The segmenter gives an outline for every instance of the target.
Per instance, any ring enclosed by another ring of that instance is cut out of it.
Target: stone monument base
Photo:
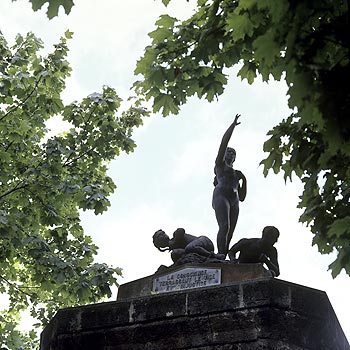
[[[349,350],[349,345],[328,299],[324,292],[277,279],[267,277],[226,283],[223,272],[222,277],[223,284],[200,288],[192,288],[180,291],[134,297],[138,293],[146,293],[144,288],[121,287],[122,292],[117,301],[60,310],[43,332],[41,338],[41,350],[163,350],[179,349],[196,350],[316,350]],[[131,294],[127,297],[126,289]],[[136,285],[141,285],[139,280]]]
[[[257,280],[271,277],[271,272],[265,269],[262,264],[245,264],[217,263],[195,264],[191,263],[178,266],[172,266],[168,268],[162,269],[154,274],[131,282],[120,285],[118,291],[117,300],[125,300],[123,299],[159,294],[163,292],[177,291],[187,289],[204,287],[216,285],[226,285],[239,282]],[[219,272],[220,276],[220,281],[215,282],[213,277],[212,281],[209,276]],[[158,279],[160,284],[158,290],[156,284]],[[204,278],[200,278],[203,271],[205,274]],[[161,288],[163,283],[167,288]],[[192,276],[196,274],[197,272],[197,276]]]

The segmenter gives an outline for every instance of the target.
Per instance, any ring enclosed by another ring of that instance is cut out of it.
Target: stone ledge
[[[118,291],[117,300],[122,300],[130,298],[136,298],[144,296],[148,296],[152,294],[152,285],[155,278],[179,271],[187,268],[210,269],[221,269],[221,286],[247,281],[250,281],[271,278],[271,273],[264,268],[262,264],[247,264],[217,263],[206,263],[204,264],[186,264],[178,266],[170,267],[165,270],[158,272],[153,275],[149,276],[127,283],[120,285]]]
[[[337,350],[349,350],[349,345],[328,299],[324,292],[276,279],[265,279],[215,287],[196,289],[85,306],[60,310],[41,335],[41,350],[94,350],[183,349],[223,350],[234,349]]]

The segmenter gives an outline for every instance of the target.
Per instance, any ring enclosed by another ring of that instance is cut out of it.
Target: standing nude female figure
[[[226,131],[223,136],[216,159],[214,171],[215,173],[214,184],[215,188],[213,192],[212,206],[215,211],[216,217],[218,223],[219,229],[217,236],[218,253],[226,255],[228,252],[229,246],[237,221],[239,213],[239,201],[244,201],[246,194],[247,182],[245,177],[241,171],[233,169],[232,165],[236,157],[235,149],[227,147],[233,131],[240,122],[238,122],[239,114],[237,114],[233,122]]]

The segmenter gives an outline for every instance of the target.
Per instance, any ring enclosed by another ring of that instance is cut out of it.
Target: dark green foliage
[[[138,62],[135,72],[144,78],[134,84],[135,91],[153,102],[154,111],[162,111],[163,115],[176,114],[189,97],[194,95],[211,101],[223,93],[226,82],[225,69],[238,64],[242,66],[237,75],[251,83],[259,74],[264,81],[285,79],[288,85],[289,107],[295,112],[270,132],[271,138],[264,145],[265,151],[271,153],[263,162],[265,176],[271,168],[276,174],[282,170],[287,180],[294,173],[305,183],[299,207],[305,210],[299,220],[308,224],[314,235],[314,242],[321,253],[337,252],[337,258],[330,266],[334,278],[344,268],[350,275],[350,215],[349,206],[350,122],[348,117],[350,100],[349,85],[350,77],[349,54],[350,39],[348,2],[344,0],[329,1],[325,0],[300,1],[290,0],[198,0],[196,12],[188,20],[180,21],[168,15],[162,15],[156,23],[157,27],[150,35],[153,43],[145,49],[144,55]],[[167,5],[170,1],[162,1]]]
[[[27,310],[44,325],[59,308],[95,302],[111,295],[110,287],[117,283],[116,278],[122,270],[94,261],[97,250],[90,237],[85,235],[80,223],[79,210],[91,209],[98,215],[110,206],[108,197],[116,187],[111,178],[106,175],[108,163],[123,151],[128,153],[133,151],[135,144],[131,137],[133,128],[139,126],[145,111],[141,108],[133,107],[117,116],[121,100],[112,88],[104,87],[102,93],[93,93],[80,102],[64,105],[60,96],[71,70],[66,58],[68,52],[66,41],[73,34],[68,32],[55,47],[54,52],[43,58],[37,53],[43,44],[31,33],[25,37],[18,35],[14,46],[10,48],[0,32],[0,294],[9,296],[9,308],[0,312],[0,344],[12,349],[30,349],[36,332],[31,332],[28,338],[17,330],[20,312]],[[45,127],[47,120],[58,114],[71,125],[69,131],[51,137]]]
[[[47,13],[48,18],[51,19],[56,16],[58,16],[58,12],[60,7],[62,6],[63,7],[66,14],[69,14],[74,4],[75,3],[71,0],[28,0],[31,2],[33,10],[36,11],[40,9],[45,5],[48,4]],[[11,1],[15,1],[17,0],[13,0]]]

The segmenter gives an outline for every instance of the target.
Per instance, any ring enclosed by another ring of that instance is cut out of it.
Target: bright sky
[[[214,160],[223,134],[237,113],[241,113],[241,124],[234,130],[230,145],[237,150],[237,159],[234,167],[244,173],[248,182],[248,192],[246,200],[240,205],[240,215],[232,243],[244,237],[260,237],[262,228],[267,225],[275,225],[280,231],[281,235],[277,245],[281,272],[280,279],[325,291],[329,298],[346,335],[350,340],[350,299],[348,295],[350,288],[350,278],[344,272],[334,280],[327,268],[335,256],[321,256],[315,247],[311,247],[312,235],[306,227],[298,223],[300,212],[296,208],[302,187],[298,181],[286,185],[281,175],[271,174],[264,179],[259,163],[265,156],[262,150],[267,131],[290,114],[287,105],[286,84],[273,82],[267,83],[256,82],[251,86],[235,77],[236,70],[231,70],[228,86],[218,102],[210,103],[193,98],[181,111],[179,115],[163,118],[159,115],[152,115],[133,135],[138,146],[133,154],[121,156],[111,163],[109,173],[118,187],[111,199],[112,206],[107,213],[95,217],[93,213],[83,213],[83,226],[100,248],[99,261],[122,267],[124,277],[119,280],[120,284],[153,274],[161,264],[170,265],[171,261],[168,253],[161,253],[154,248],[152,241],[152,233],[161,228],[171,235],[176,228],[183,227],[189,234],[206,235],[216,242],[217,223],[211,203]],[[75,33],[69,44],[70,52],[69,60],[74,70],[64,95],[67,102],[101,91],[102,85],[111,85],[125,100],[129,95],[129,88],[136,79],[133,74],[137,59],[142,55],[144,47],[150,42],[147,33],[154,29],[154,24],[159,15],[166,12],[179,18],[191,12],[190,3],[184,0],[173,1],[174,5],[166,9],[159,0],[79,0],[68,17],[61,12],[59,17],[49,21],[43,11],[33,13],[27,0],[0,0],[0,29],[11,43],[17,33],[24,34],[31,30],[46,43],[45,51],[49,51],[67,29]],[[60,127],[59,123],[51,123],[51,129]]]

